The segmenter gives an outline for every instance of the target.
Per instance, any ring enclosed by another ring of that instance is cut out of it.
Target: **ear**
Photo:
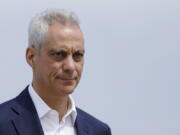
[[[32,47],[28,47],[26,50],[26,60],[29,65],[30,65],[33,69],[35,60],[36,54],[36,49]]]

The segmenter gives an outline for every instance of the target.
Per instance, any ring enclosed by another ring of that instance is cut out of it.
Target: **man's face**
[[[34,53],[34,57],[32,59],[32,64],[30,64],[33,70],[33,86],[40,92],[44,92],[47,94],[60,95],[62,96],[67,95],[73,92],[78,83],[80,79],[83,67],[84,59],[84,46],[83,35],[79,28],[77,26],[73,25],[66,25],[64,26],[60,24],[56,23],[57,24],[54,24],[49,27],[47,39],[43,45],[42,45],[40,50],[40,54],[36,53],[38,52],[31,49],[33,49],[32,47],[29,51],[31,51]],[[28,54],[28,50],[27,49],[27,54]]]

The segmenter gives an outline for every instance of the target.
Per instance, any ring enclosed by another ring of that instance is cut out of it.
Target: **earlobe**
[[[26,50],[26,60],[29,65],[33,68],[34,67],[35,55],[35,48],[32,47],[28,47]]]

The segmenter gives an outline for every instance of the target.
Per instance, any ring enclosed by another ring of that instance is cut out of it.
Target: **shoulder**
[[[0,112],[3,112],[4,113],[14,108],[18,109],[19,108],[18,105],[19,104],[18,101],[19,98],[19,102],[24,102],[26,101],[22,99],[28,99],[28,85],[20,94],[13,98],[7,101],[0,104]]]
[[[12,107],[15,106],[16,102],[15,104],[15,99],[12,99],[10,100],[0,104],[0,114],[1,112],[0,119],[0,123],[8,120],[8,118],[9,120],[12,115]]]
[[[107,124],[96,118],[90,114],[86,112],[79,108],[77,108],[77,112],[79,116],[80,118],[81,116],[81,119],[87,123],[88,123],[88,124],[92,129],[93,130],[98,130],[102,132],[104,132],[104,134],[106,133],[107,135],[111,135],[111,131],[109,126]]]
[[[0,104],[0,112],[5,112],[9,110],[15,103],[15,99],[10,99],[12,100],[9,100]]]

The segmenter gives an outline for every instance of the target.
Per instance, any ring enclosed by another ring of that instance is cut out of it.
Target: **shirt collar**
[[[37,93],[34,89],[32,85],[33,84],[31,84],[28,89],[29,91],[29,93],[32,99],[36,109],[39,117],[40,119],[44,116],[49,112],[53,110],[53,109],[48,106]],[[69,95],[69,101],[68,110],[64,117],[62,119],[64,122],[65,120],[68,116],[71,116],[73,124],[74,124],[77,116],[77,111],[75,105],[75,103],[71,95]]]
[[[75,103],[71,95],[69,95],[69,101],[68,110],[66,114],[65,115],[62,120],[63,120],[70,115],[71,115],[73,124],[74,124],[77,116],[77,111],[75,105]]]

